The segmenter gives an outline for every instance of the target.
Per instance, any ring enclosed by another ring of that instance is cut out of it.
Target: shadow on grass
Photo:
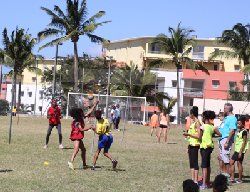
[[[74,149],[73,147],[64,147],[63,150]]]
[[[14,171],[10,169],[6,169],[4,170],[0,170],[0,173],[4,173],[10,172]]]
[[[166,144],[178,144],[175,142],[169,142]]]
[[[125,169],[121,169],[117,168],[115,169],[107,169],[107,171],[121,172],[126,171]]]

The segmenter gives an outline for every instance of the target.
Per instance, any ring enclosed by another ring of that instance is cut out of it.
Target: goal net
[[[67,112],[67,116],[66,117],[68,118],[70,110],[75,107],[81,108],[86,112],[88,111],[89,107],[91,107],[95,99],[99,100],[98,107],[98,109],[103,111],[103,113],[104,117],[109,118],[110,118],[110,114],[111,112],[112,106],[116,106],[118,103],[120,107],[119,106],[121,116],[121,120],[126,120],[131,123],[145,124],[146,120],[147,120],[146,107],[147,106],[146,97],[142,97],[122,96],[112,96],[93,94],[94,98],[93,100],[89,100],[88,96],[90,95],[88,94],[74,93],[70,92],[69,94],[68,92]],[[106,113],[107,110],[107,115]]]

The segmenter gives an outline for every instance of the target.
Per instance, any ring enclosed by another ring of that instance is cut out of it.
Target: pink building
[[[210,76],[205,73],[199,70],[195,71],[188,69],[183,69],[184,90],[183,91],[183,104],[184,106],[188,105],[192,105],[193,99],[194,98],[218,99],[227,99],[229,90],[232,89],[239,88],[240,91],[243,91],[243,86],[241,82],[244,78],[244,74],[240,72],[233,72],[215,71],[209,70]]]

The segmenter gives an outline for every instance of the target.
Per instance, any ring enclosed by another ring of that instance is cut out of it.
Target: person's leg
[[[207,168],[202,168],[203,182],[203,186],[207,186],[207,170],[208,172]]]
[[[97,149],[95,155],[94,153],[93,164],[93,169],[95,167],[98,157],[101,151],[101,149]]]
[[[59,140],[59,144],[62,145],[62,135],[61,124],[58,124],[56,127],[58,131]]]
[[[198,162],[198,157],[199,147],[197,146],[198,147],[194,147],[194,155],[193,153],[194,159],[194,182],[197,183],[198,181],[198,173],[199,169]]]
[[[86,166],[86,148],[85,148],[82,140],[80,140],[79,147],[81,150],[81,155],[83,163],[83,166]]]
[[[230,141],[229,144],[228,148],[225,149],[224,147],[225,141],[226,143],[227,138],[221,140],[222,150],[222,158],[224,165],[224,171],[222,171],[228,175],[230,174],[230,157],[231,147],[232,143]]]
[[[49,142],[49,138],[51,134],[52,128],[53,130],[54,125],[49,125],[47,132],[46,138],[46,142],[45,145],[47,146]]]
[[[158,143],[160,143],[161,134],[163,129],[161,128],[159,128],[158,134],[157,138],[158,136]]]
[[[80,142],[79,140],[74,140],[73,143],[74,147],[72,156],[71,157],[71,162],[73,162],[79,150],[79,146]]]
[[[242,166],[243,161],[237,161],[237,164],[239,176],[239,180],[242,181],[243,177],[242,174],[243,176],[243,164]]]
[[[117,117],[116,122],[116,129],[118,130],[119,129],[120,117]]]
[[[231,175],[230,180],[233,181],[234,181],[235,177],[235,164],[234,166],[235,162],[235,161],[231,159],[230,163],[231,169]]]
[[[164,140],[166,144],[167,141],[167,129],[169,128],[164,128],[163,130]]]

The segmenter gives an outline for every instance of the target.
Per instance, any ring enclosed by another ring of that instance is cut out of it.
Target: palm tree
[[[211,60],[217,57],[234,58],[238,58],[239,62],[243,61],[244,65],[245,66],[249,64],[250,60],[250,25],[243,25],[240,23],[235,24],[232,29],[223,31],[221,36],[216,39],[221,43],[225,44],[231,48],[231,50],[217,50],[211,53],[209,59],[210,60]]]
[[[164,109],[164,111],[166,111],[170,112],[171,108],[170,104],[167,108],[163,103],[163,99],[167,99],[169,103],[173,103],[175,99],[171,97],[166,93],[158,92],[156,92],[155,87],[155,82],[156,78],[157,78],[155,74],[151,72],[148,68],[143,71],[139,70],[137,65],[131,64],[130,66],[126,65],[127,66],[123,69],[115,70],[111,80],[111,89],[112,95],[118,95],[123,96],[121,95],[127,96],[127,95],[131,96],[140,97],[146,97],[147,102],[151,102],[152,103],[156,102],[160,109]]]
[[[53,46],[68,40],[70,39],[74,45],[74,91],[78,91],[78,58],[77,43],[80,36],[85,35],[89,38],[92,42],[99,43],[107,41],[103,38],[93,34],[98,27],[111,21],[106,21],[97,23],[96,20],[100,18],[105,15],[105,11],[100,11],[88,19],[87,18],[88,14],[86,4],[86,0],[82,0],[81,3],[77,0],[66,0],[66,12],[64,13],[59,6],[55,5],[53,10],[43,7],[40,8],[47,13],[51,17],[51,21],[49,24],[50,28],[46,28],[42,31],[38,33],[39,40],[53,36],[57,36],[60,35],[60,37],[55,39],[48,43],[40,47],[40,50],[44,48],[49,46]]]
[[[179,73],[181,68],[185,65],[186,68],[189,68],[195,70],[202,70],[208,73],[208,70],[201,65],[193,61],[189,56],[192,50],[192,45],[194,42],[190,35],[190,34],[195,31],[191,29],[182,28],[180,24],[181,23],[179,23],[176,29],[169,27],[168,31],[170,35],[170,37],[164,34],[160,34],[154,39],[153,43],[159,46],[161,50],[165,53],[170,56],[170,58],[164,59],[159,59],[151,62],[148,67],[156,67],[154,66],[163,67],[168,67],[166,66],[173,62],[176,67],[177,71],[177,122],[179,125],[180,121],[180,100],[179,79]]]
[[[16,104],[16,90],[17,76],[22,77],[22,72],[23,74],[24,69],[28,68],[31,72],[32,71],[36,70],[34,59],[34,55],[32,54],[32,50],[36,42],[36,39],[31,37],[31,35],[24,32],[24,29],[20,29],[16,28],[16,30],[12,32],[10,38],[8,37],[8,33],[6,27],[3,31],[3,40],[4,50],[3,55],[4,53],[5,62],[11,67],[13,67],[12,74],[13,72],[13,85],[12,92],[14,100],[13,103],[14,107]],[[22,104],[21,103],[21,95],[19,94],[18,99],[18,105]],[[19,92],[20,94],[21,90],[21,81],[19,84]],[[16,108],[19,109],[19,107]]]

